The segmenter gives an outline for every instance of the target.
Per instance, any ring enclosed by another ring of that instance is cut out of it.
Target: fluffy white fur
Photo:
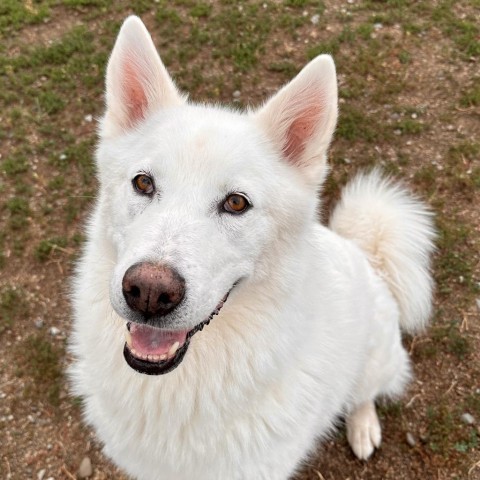
[[[400,325],[411,331],[424,326],[431,308],[431,279],[428,272],[433,233],[431,219],[424,206],[377,173],[357,178],[346,190],[329,229],[317,223],[318,191],[327,171],[326,153],[337,118],[337,95],[334,64],[329,56],[320,56],[258,111],[243,114],[215,107],[188,104],[177,91],[156,52],[148,32],[138,18],[130,17],[123,25],[107,70],[107,111],[101,127],[97,159],[100,193],[87,229],[88,241],[73,285],[74,325],[70,347],[76,359],[70,370],[73,391],[84,398],[86,420],[93,426],[112,460],[135,478],[146,480],[182,480],[251,479],[287,480],[341,415],[347,415],[347,436],[357,457],[367,458],[380,443],[381,432],[373,401],[379,396],[400,394],[410,375],[409,361],[401,343]],[[170,317],[171,328],[192,328],[207,317],[234,282],[241,278],[218,317],[193,337],[183,363],[175,370],[163,376],[145,376],[130,369],[122,354],[128,309],[121,292],[121,279],[129,265],[146,260],[170,263],[185,277],[187,288],[185,299]],[[246,193],[254,206],[239,216],[218,213],[218,204],[231,191]],[[133,191],[131,180],[139,172],[148,172],[155,180],[159,194],[149,199]]]

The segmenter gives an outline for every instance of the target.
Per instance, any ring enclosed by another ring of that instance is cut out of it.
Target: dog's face
[[[101,130],[101,139],[97,154],[100,185],[100,204],[111,228],[106,234],[117,253],[110,286],[112,307],[125,319],[128,330],[124,354],[128,363],[141,373],[156,374],[166,373],[179,365],[188,347],[191,336],[220,311],[230,292],[258,282],[267,274],[279,244],[294,244],[296,235],[315,212],[317,189],[326,172],[325,155],[336,122],[336,87],[334,67],[330,57],[322,56],[313,61],[287,86],[258,111],[242,114],[214,107],[189,105],[178,92],[160,60],[147,31],[138,18],[130,17],[123,26],[110,59],[107,74],[107,109]]]

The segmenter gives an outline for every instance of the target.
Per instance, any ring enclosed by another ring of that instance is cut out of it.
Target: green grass
[[[5,159],[1,164],[1,169],[4,174],[10,177],[14,176],[18,174],[26,173],[28,170],[28,162],[26,156],[22,154],[16,156],[12,156]]]
[[[27,2],[25,2],[18,0],[3,0],[0,4],[0,32],[9,32],[22,26],[32,24],[38,24],[48,17],[49,11],[49,1],[40,1],[32,2],[30,7]]]
[[[427,420],[427,445],[431,451],[440,455],[446,458],[452,457],[455,453],[464,454],[476,451],[480,442],[480,436],[474,427],[469,427],[462,423],[460,418],[465,409],[469,399],[459,404],[448,404],[445,399],[441,399],[427,408],[426,416]]]
[[[338,126],[336,132],[337,137],[350,141],[354,141],[363,140],[367,142],[374,142],[382,140],[387,134],[377,122],[375,118],[367,115],[360,110],[349,104],[346,104],[341,106]]]
[[[31,212],[29,206],[28,201],[24,198],[17,196],[5,202],[6,209],[7,209],[10,215],[9,220],[9,226],[14,230],[20,230],[28,225],[28,218]]]
[[[462,95],[460,99],[460,105],[465,108],[472,107],[480,106],[480,78],[475,78],[472,86],[463,91]]]
[[[17,375],[26,380],[26,384],[23,394],[25,398],[34,399],[43,399],[54,406],[58,406],[60,402],[60,394],[63,383],[63,369],[62,364],[63,352],[63,348],[55,344],[51,338],[47,337],[47,333],[37,333],[27,337],[18,348],[18,354],[19,362],[17,368]]]
[[[53,254],[64,251],[68,244],[68,240],[64,237],[54,237],[47,239],[41,240],[36,247],[34,252],[35,256],[38,261],[43,262],[50,258]]]
[[[25,292],[20,288],[7,285],[0,290],[0,336],[8,329],[12,328],[16,319],[24,317],[28,314],[27,302],[24,301]]]

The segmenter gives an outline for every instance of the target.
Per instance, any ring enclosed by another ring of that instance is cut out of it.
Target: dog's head
[[[111,305],[126,322],[128,330],[124,354],[128,363],[141,373],[158,374],[169,372],[182,361],[191,337],[219,312],[230,293],[273,275],[272,266],[279,261],[279,250],[295,248],[296,238],[316,214],[318,188],[327,173],[326,152],[334,130],[337,116],[337,94],[334,64],[330,56],[319,56],[305,67],[299,75],[258,110],[242,113],[216,107],[189,104],[178,91],[157,54],[150,36],[138,17],[129,17],[123,25],[108,64],[106,86],[106,113],[101,125],[97,158],[100,187],[99,207],[108,228],[106,235],[115,252],[115,263],[110,288]]]

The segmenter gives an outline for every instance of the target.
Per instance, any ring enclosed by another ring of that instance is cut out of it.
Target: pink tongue
[[[188,330],[166,330],[145,325],[142,325],[131,323],[130,328],[130,333],[132,340],[132,348],[143,354],[147,354],[158,355],[167,354],[170,349],[175,342],[179,342],[180,347],[185,343]]]

